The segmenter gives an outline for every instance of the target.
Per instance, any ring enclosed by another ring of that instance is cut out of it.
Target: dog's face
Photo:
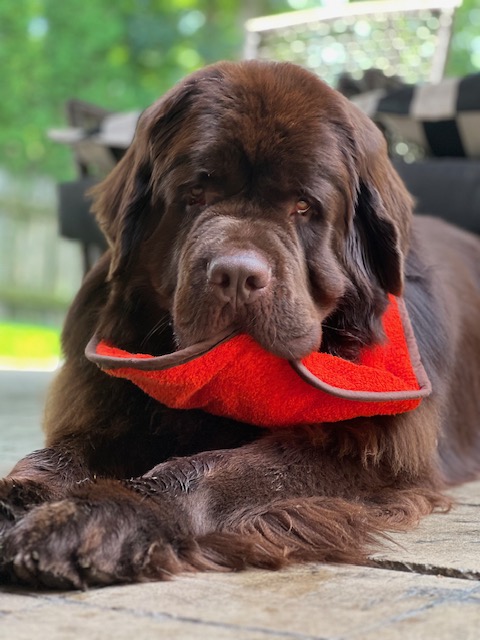
[[[169,314],[176,341],[182,348],[212,337],[231,327],[248,333],[266,349],[284,358],[299,358],[321,347],[352,355],[361,344],[380,338],[380,319],[388,292],[401,293],[403,281],[403,258],[407,245],[412,201],[390,165],[381,134],[372,123],[344,99],[309,72],[290,64],[246,62],[216,64],[189,77],[143,114],[132,146],[109,178],[97,189],[95,210],[112,246],[111,278],[116,296],[143,289],[152,299],[152,307]],[[152,331],[160,318],[151,317]]]

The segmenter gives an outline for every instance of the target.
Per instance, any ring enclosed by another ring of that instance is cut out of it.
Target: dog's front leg
[[[339,455],[338,444],[329,440],[322,429],[299,429],[267,435],[252,443],[236,449],[206,452],[160,464],[144,476],[125,481],[100,479],[82,484],[70,490],[66,499],[33,508],[5,537],[2,574],[26,583],[62,587],[84,587],[88,585],[162,579],[183,571],[202,570],[236,570],[250,566],[276,568],[293,561],[363,561],[371,545],[383,531],[408,526],[439,503],[439,495],[434,490],[398,473],[395,478],[384,465],[368,469],[355,453]],[[390,488],[395,480],[395,491]]]
[[[189,457],[175,459],[159,465],[143,477],[123,481],[100,479],[70,487],[68,498],[34,507],[5,536],[1,563],[3,576],[28,584],[54,586],[62,588],[148,579],[161,579],[178,572],[199,569],[237,569],[248,565],[277,567],[283,562],[270,549],[258,547],[258,533],[242,529],[244,519],[247,526],[256,522],[256,515],[269,510],[279,498],[312,494],[305,479],[295,480],[297,466],[304,466],[307,439],[292,434],[290,444],[286,435],[278,441],[268,436],[238,449],[207,452]],[[285,458],[291,459],[290,469]]]

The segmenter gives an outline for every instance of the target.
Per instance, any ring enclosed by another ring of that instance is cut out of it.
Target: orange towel
[[[201,409],[212,414],[229,417],[243,422],[271,428],[339,421],[357,417],[398,414],[415,409],[431,389],[428,379],[422,366],[403,300],[392,297],[383,318],[383,323],[387,339],[385,343],[363,351],[358,362],[354,363],[325,353],[312,353],[300,363],[292,363],[265,351],[248,335],[238,335],[189,362],[161,370],[141,370],[142,364],[153,357],[145,354],[131,354],[101,341],[87,348],[87,356],[110,375],[131,380],[146,393],[169,407],[179,409]],[[128,366],[122,366],[122,359],[129,359]],[[138,363],[132,367],[132,356]]]

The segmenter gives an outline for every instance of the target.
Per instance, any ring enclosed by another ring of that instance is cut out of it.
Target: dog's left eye
[[[292,212],[293,214],[301,217],[305,217],[309,215],[311,209],[311,205],[308,201],[303,199],[300,199],[296,202],[294,210]]]
[[[195,186],[190,189],[189,196],[189,205],[205,205],[206,201],[205,192],[204,188],[200,186]]]

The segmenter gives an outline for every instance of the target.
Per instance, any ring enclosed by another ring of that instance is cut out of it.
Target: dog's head
[[[352,357],[358,348],[381,338],[380,318],[389,292],[401,295],[403,284],[403,262],[408,243],[412,201],[388,160],[384,139],[373,123],[350,103],[308,71],[291,64],[250,62],[215,64],[187,78],[142,114],[133,144],[110,176],[96,189],[94,209],[110,243],[112,296],[150,296],[151,327],[164,327],[158,318],[167,313],[179,346],[188,346],[232,326],[250,334],[265,348],[283,357],[298,358],[320,347]]]

